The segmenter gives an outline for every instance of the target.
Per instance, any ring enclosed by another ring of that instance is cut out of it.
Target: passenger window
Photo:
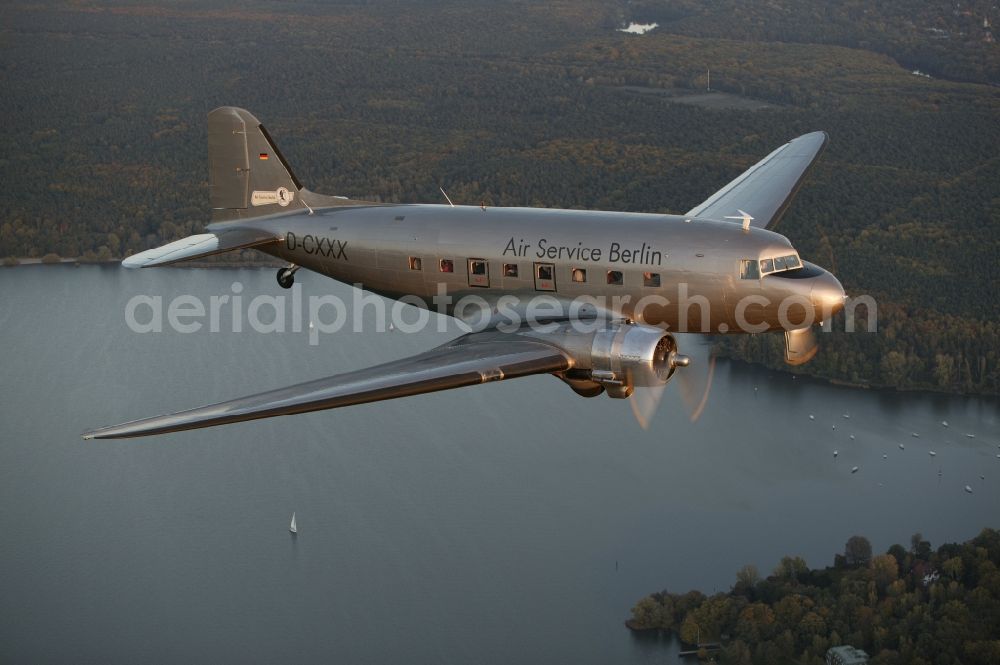
[[[445,273],[454,273],[454,265],[453,260],[449,259],[441,259],[439,262],[439,268],[440,272]]]
[[[579,268],[574,268],[572,271],[572,281],[578,283],[582,283],[586,282],[586,270]]]
[[[556,287],[554,276],[554,268],[553,264],[543,263],[545,264],[535,264],[535,286],[536,290],[545,291],[554,291]]]
[[[421,258],[417,257],[410,256],[408,259],[409,269],[412,270],[418,271],[422,270],[422,263]]]
[[[612,285],[623,285],[623,274],[621,271],[611,270],[607,272],[607,284]]]
[[[487,261],[482,259],[468,259],[469,281],[469,286],[489,287],[488,265]]]
[[[760,261],[760,269],[761,273],[766,274],[774,271],[774,263],[772,259],[765,259]]]
[[[749,259],[741,261],[741,279],[759,279],[758,264],[757,260]]]
[[[511,278],[518,278],[518,264],[505,263],[503,267],[504,269],[504,276]]]
[[[643,285],[646,287],[660,287],[661,284],[660,279],[660,273],[644,272],[643,277]]]

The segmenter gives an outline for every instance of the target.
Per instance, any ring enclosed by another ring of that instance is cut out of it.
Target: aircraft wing
[[[250,228],[233,228],[211,233],[193,235],[171,243],[130,256],[122,261],[122,265],[127,268],[141,268],[166,265],[188,260],[205,257],[237,249],[243,249],[281,241],[274,233]]]
[[[820,154],[828,141],[828,135],[821,131],[803,135],[781,146],[739,176],[698,206],[689,211],[685,216],[738,222],[744,211],[752,217],[751,226],[765,228],[772,226],[779,220],[796,192],[809,168]]]
[[[83,433],[85,439],[125,438],[187,430],[235,422],[335,408],[537,374],[562,371],[570,368],[574,362],[558,348],[541,342],[506,335],[509,339],[498,339],[494,336],[472,333],[424,353],[377,366],[181,412],[147,418]]]

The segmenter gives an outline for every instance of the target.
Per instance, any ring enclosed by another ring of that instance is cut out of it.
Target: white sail
[[[295,512],[293,512],[289,529],[291,533],[297,533],[296,517]]]

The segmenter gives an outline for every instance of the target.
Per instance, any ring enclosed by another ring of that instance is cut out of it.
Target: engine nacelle
[[[594,334],[591,352],[591,380],[604,386],[609,396],[619,398],[629,397],[637,386],[652,386],[665,384],[671,377],[676,367],[677,351],[674,338],[660,329],[642,325],[619,323]]]
[[[616,321],[597,331],[580,332],[565,324],[555,331],[549,331],[542,336],[546,342],[557,345],[574,359],[574,368],[557,375],[581,396],[592,397],[606,391],[610,397],[620,398],[630,397],[636,387],[657,386],[665,384],[678,366],[686,366],[689,360],[677,352],[676,342],[672,335],[660,329],[645,325]]]

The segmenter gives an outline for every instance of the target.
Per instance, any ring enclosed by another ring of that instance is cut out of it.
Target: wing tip
[[[149,421],[162,419],[163,416],[156,417],[126,422],[115,425],[95,428],[84,431],[80,436],[86,441],[97,439],[111,439],[128,438],[136,436],[143,436],[145,433],[142,425]]]
[[[803,142],[811,142],[817,139],[821,139],[820,144],[820,148],[825,147],[828,142],[830,137],[828,132],[824,130],[819,130],[803,134],[789,142],[791,143],[800,141]]]

